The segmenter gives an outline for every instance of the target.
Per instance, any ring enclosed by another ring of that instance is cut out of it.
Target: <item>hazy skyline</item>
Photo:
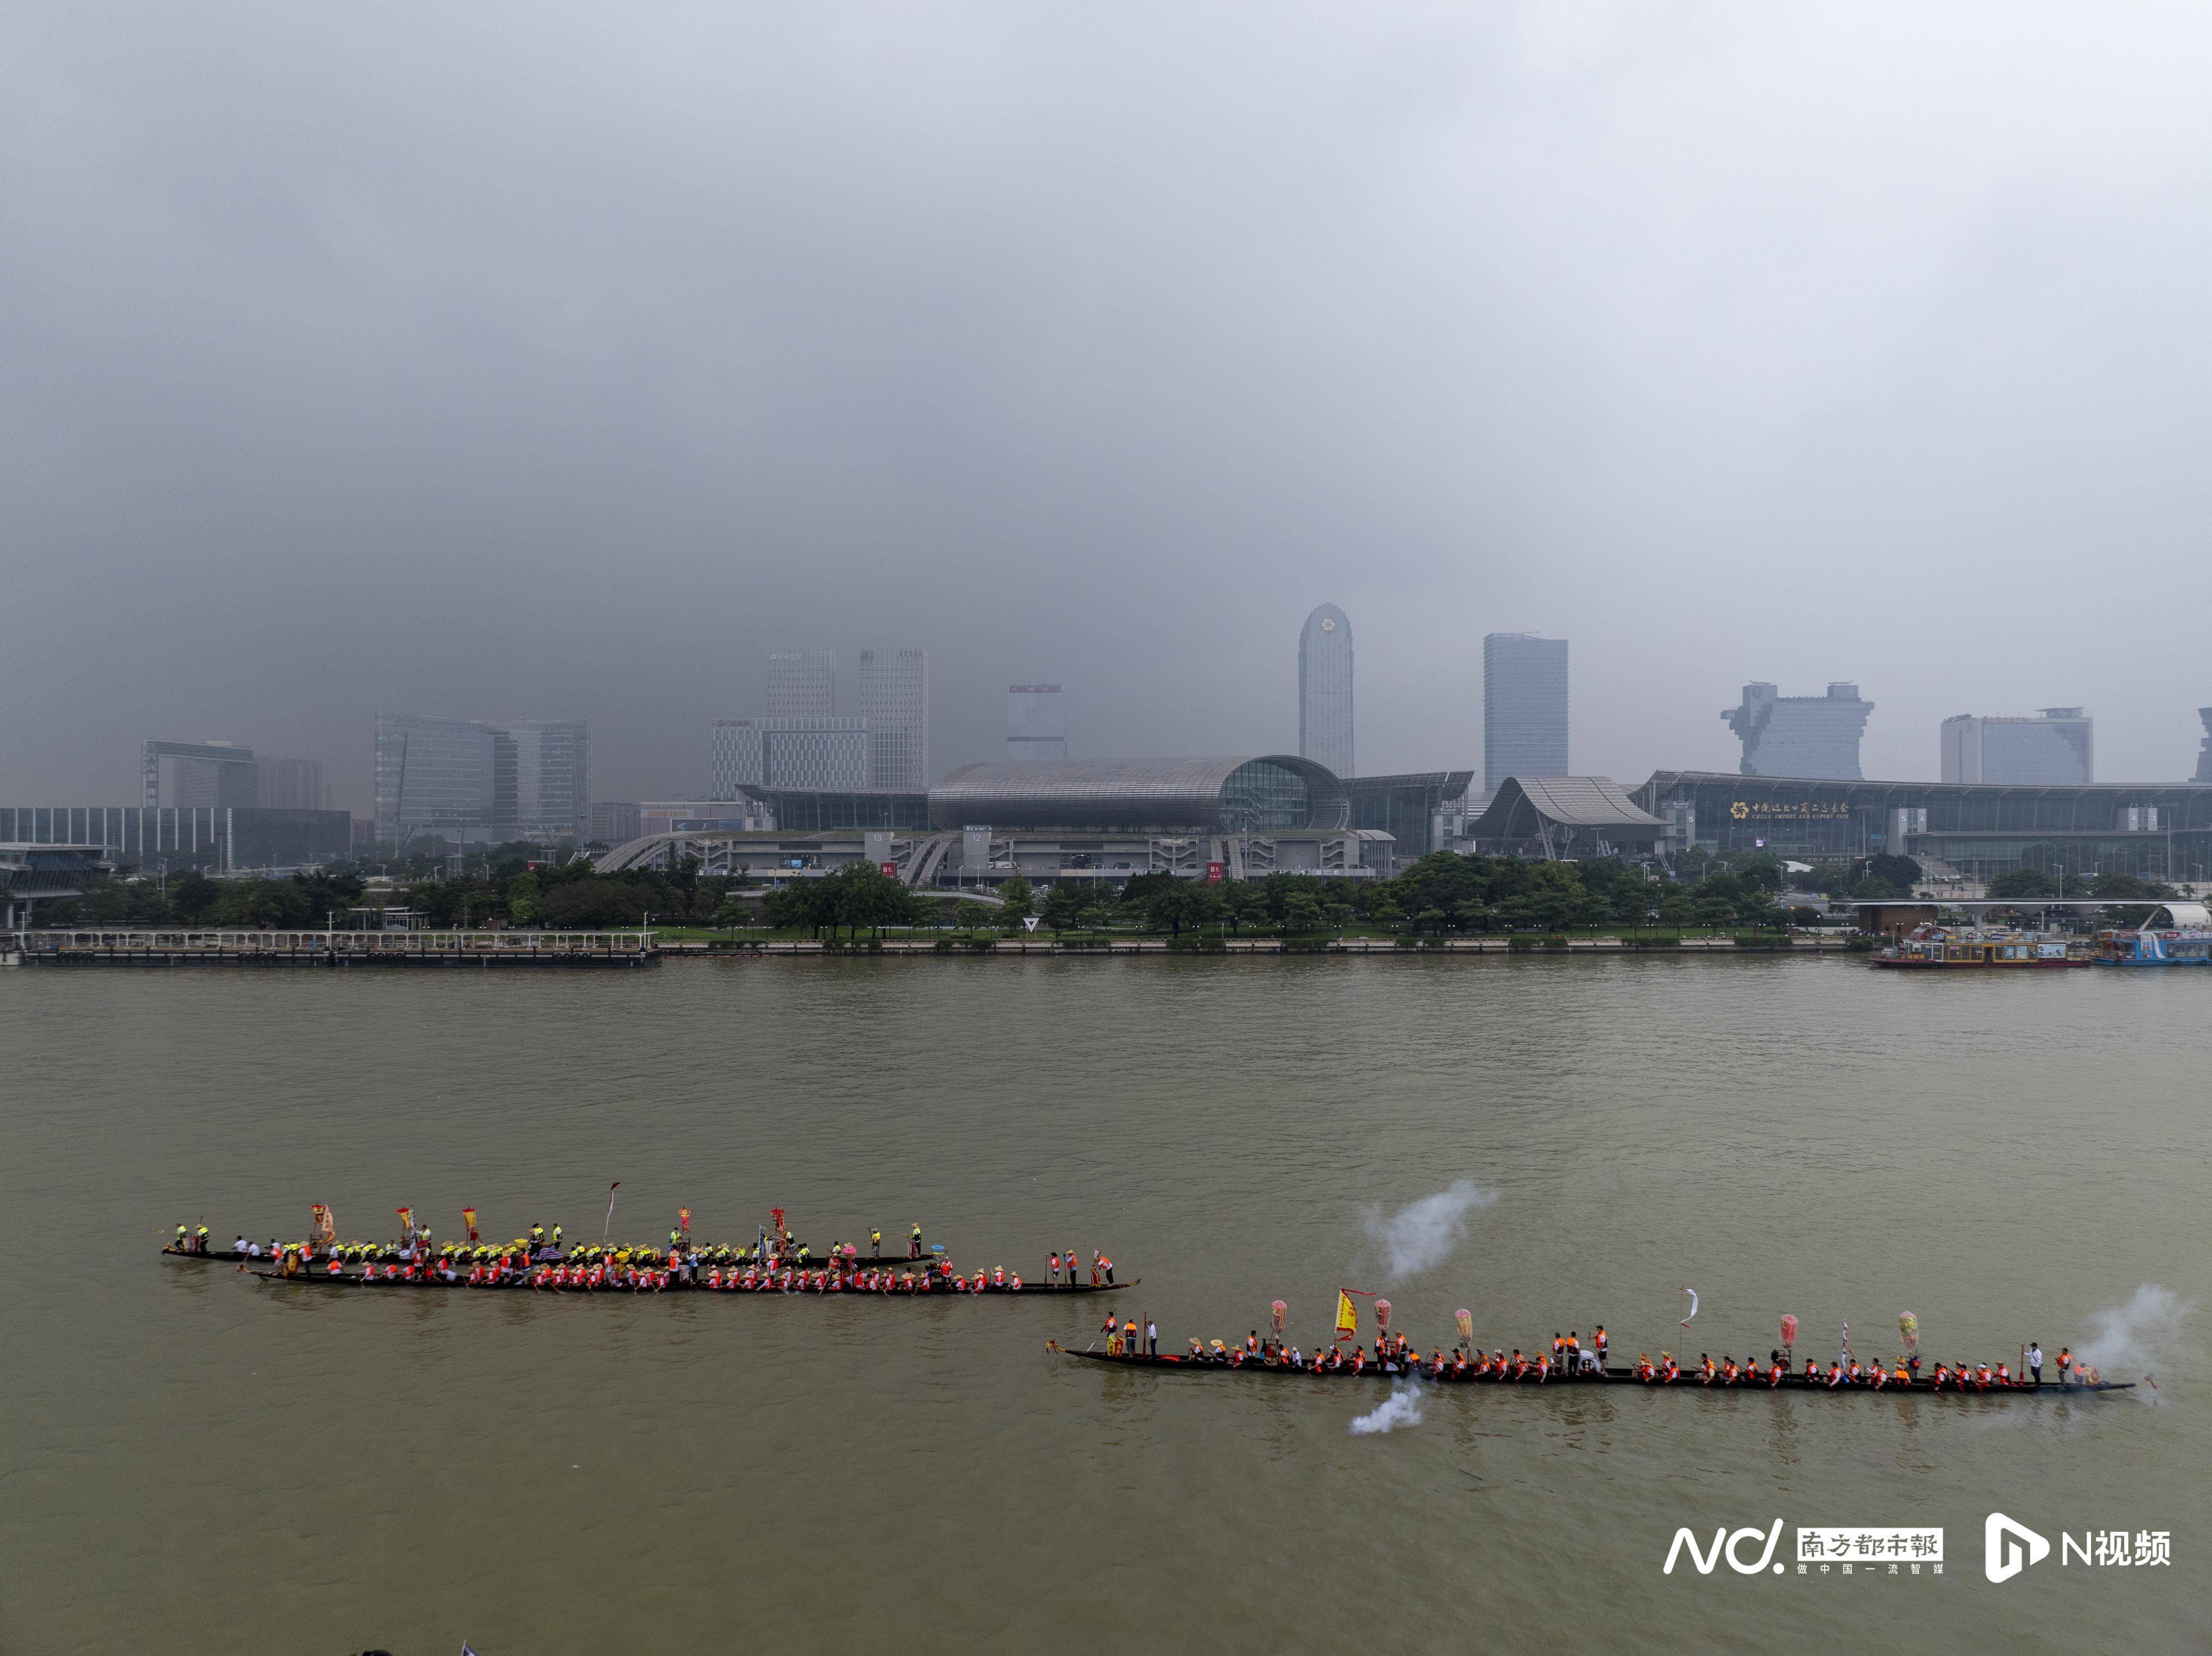
[[[1360,770],[1480,767],[1482,635],[1524,629],[1571,641],[1574,767],[1638,782],[1656,766],[1734,770],[1739,749],[1718,714],[1753,679],[1803,695],[1850,679],[1875,705],[1862,753],[1868,777],[1935,778],[1942,718],[2081,704],[2095,717],[2100,780],[2179,780],[2194,768],[2212,671],[2195,631],[2206,605],[2212,19],[2197,8],[1287,7],[388,7],[346,10],[249,4],[173,10],[20,7],[0,17],[0,292],[4,803],[130,804],[143,737],[222,738],[327,763],[338,804],[368,810],[375,712],[592,721],[595,794],[633,800],[702,786],[714,719],[762,714],[769,648],[927,649],[935,772],[1003,752],[1006,686],[1063,683],[1073,755],[1296,751],[1297,629],[1316,603],[1340,604],[1358,635]]]

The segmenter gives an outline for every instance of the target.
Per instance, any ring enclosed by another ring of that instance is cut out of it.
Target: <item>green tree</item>
[[[1210,888],[1200,883],[1178,879],[1171,888],[1155,889],[1143,902],[1147,922],[1156,930],[1165,930],[1176,937],[1186,925],[1198,928],[1219,912],[1219,901]]]
[[[1001,884],[998,891],[1002,905],[999,913],[1000,929],[1010,933],[1021,930],[1023,919],[1034,912],[1035,898],[1033,888],[1024,877],[1016,873]]]
[[[526,870],[515,875],[507,881],[506,889],[507,917],[514,925],[526,925],[536,923],[541,919],[538,879],[535,874]]]
[[[2108,900],[2143,900],[2160,898],[2167,895],[2163,886],[2129,872],[2108,871],[2096,877],[2092,889],[2095,898]]]
[[[1291,894],[1285,901],[1283,923],[1285,930],[1292,934],[1305,935],[1319,930],[1322,922],[1322,907],[1316,896],[1311,892],[1302,891]]]
[[[1141,913],[1145,903],[1156,893],[1173,889],[1182,883],[1176,875],[1163,870],[1134,875],[1122,887],[1120,895],[1121,905]]]
[[[556,885],[545,893],[538,907],[543,924],[553,928],[599,930],[638,926],[643,922],[644,914],[653,907],[653,894],[650,887],[617,879],[572,881]]]
[[[1047,893],[1040,910],[1042,921],[1056,936],[1081,924],[1081,915],[1089,901],[1085,883],[1061,881],[1054,884]]]
[[[195,922],[216,904],[222,893],[217,883],[195,871],[188,871],[167,882],[167,906],[178,919],[187,922]]]
[[[971,932],[981,928],[985,924],[988,913],[987,906],[970,899],[963,899],[957,902],[955,910],[956,925],[962,930]]]
[[[1232,931],[1240,932],[1244,924],[1261,924],[1270,916],[1266,892],[1250,881],[1225,882],[1220,890],[1222,914]]]
[[[1994,899],[2038,899],[2053,896],[2057,892],[2057,883],[2041,870],[2026,866],[2020,866],[2001,871],[1987,882],[1988,895]]]

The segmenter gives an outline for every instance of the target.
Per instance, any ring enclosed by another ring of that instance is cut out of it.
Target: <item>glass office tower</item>
[[[812,719],[830,717],[834,712],[835,652],[828,650],[771,651],[768,658],[767,713],[770,719]]]
[[[862,650],[860,659],[860,716],[867,721],[872,754],[871,787],[887,791],[926,791],[929,785],[927,657],[925,651],[911,648]]]
[[[1334,604],[1323,604],[1310,613],[1301,633],[1299,645],[1299,755],[1326,767],[1341,779],[1354,774],[1353,645],[1347,616]]]
[[[1492,794],[1507,776],[1555,777],[1570,775],[1568,641],[1542,638],[1532,634],[1492,634],[1484,640],[1484,793]]]
[[[583,721],[486,721],[380,713],[376,718],[375,818],[379,841],[397,844],[426,832],[459,841],[550,837],[586,839],[590,828],[588,725]]]
[[[1064,699],[1061,687],[1055,684],[1010,685],[1006,702],[1006,759],[1011,761],[1038,760],[1058,761],[1066,758]]]

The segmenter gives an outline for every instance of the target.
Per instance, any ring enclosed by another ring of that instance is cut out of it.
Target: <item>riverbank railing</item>
[[[118,964],[270,963],[314,965],[645,965],[657,961],[660,952],[653,931],[409,931],[164,927],[33,930],[15,934],[23,964],[114,963]]]

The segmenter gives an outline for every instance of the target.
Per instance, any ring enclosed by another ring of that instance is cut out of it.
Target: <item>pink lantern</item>
[[[1388,1331],[1392,1306],[1388,1300],[1377,1298],[1375,1304],[1375,1312],[1379,1331]]]
[[[1460,1308],[1455,1312],[1455,1321],[1462,1342],[1472,1345],[1473,1326],[1471,1312],[1466,1308]]]
[[[1271,1313],[1273,1333],[1279,1338],[1285,1332],[1287,1308],[1286,1303],[1279,1298],[1271,1303]]]
[[[1784,1314],[1780,1320],[1780,1333],[1784,1345],[1793,1345],[1798,1327],[1798,1318],[1793,1314]]]

